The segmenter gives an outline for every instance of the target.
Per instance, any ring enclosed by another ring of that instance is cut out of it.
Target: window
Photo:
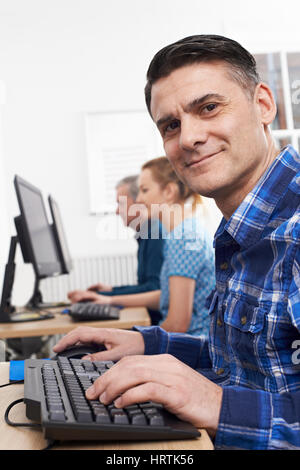
[[[300,53],[288,53],[287,56],[287,60],[289,73],[290,85],[290,91],[292,98],[292,110],[294,127],[300,129]]]
[[[274,95],[277,106],[277,114],[275,119],[271,126],[273,135],[279,147],[282,148],[290,143],[299,151],[300,147],[300,53],[273,52],[264,54],[255,54],[257,64],[257,68],[262,80],[268,83]]]

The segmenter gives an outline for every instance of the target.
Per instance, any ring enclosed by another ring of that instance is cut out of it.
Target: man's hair
[[[223,61],[229,65],[230,75],[234,79],[245,89],[253,96],[256,85],[260,82],[260,78],[256,69],[256,62],[253,56],[237,42],[231,39],[217,35],[196,35],[187,37],[165,47],[155,54],[149,66],[147,73],[147,83],[145,89],[145,95],[146,103],[150,116],[151,96],[152,85],[161,78],[169,76],[175,70],[184,66],[202,62]]]
[[[132,175],[130,176],[125,177],[119,181],[116,185],[116,189],[122,186],[127,185],[129,194],[135,202],[139,191],[138,186],[138,175]]]

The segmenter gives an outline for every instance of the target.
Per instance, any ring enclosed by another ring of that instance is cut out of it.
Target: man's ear
[[[254,97],[254,100],[258,107],[261,122],[265,127],[272,123],[275,118],[277,111],[277,107],[274,98],[273,94],[269,86],[262,82],[256,86]]]

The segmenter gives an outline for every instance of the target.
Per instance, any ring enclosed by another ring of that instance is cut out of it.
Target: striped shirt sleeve
[[[169,333],[159,327],[145,327],[135,326],[133,329],[142,333],[145,344],[145,354],[149,355],[160,354],[170,354],[195,369],[208,369],[212,367],[208,347],[208,339],[205,337],[195,337],[187,334],[179,333]]]

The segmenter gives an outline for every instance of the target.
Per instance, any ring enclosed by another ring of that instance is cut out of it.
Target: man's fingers
[[[100,344],[105,342],[106,336],[104,329],[98,329],[85,327],[83,328],[79,327],[69,333],[60,340],[53,348],[54,352],[59,352],[65,349],[78,343],[78,342],[83,343],[93,343]]]
[[[139,385],[128,390],[114,401],[115,406],[118,408],[124,408],[133,404],[137,403],[141,403],[151,401],[162,404],[166,407],[166,397],[168,397],[167,401],[171,400],[170,399],[170,389],[166,386],[162,384],[155,382],[149,382]]]
[[[106,351],[102,351],[98,353],[89,354],[89,355],[82,357],[83,360],[98,361],[107,361],[105,360],[115,361],[119,360],[123,355],[123,348],[118,347],[111,349],[107,349]]]
[[[132,356],[122,359],[101,377],[97,379],[87,394],[87,398],[92,399],[100,397],[104,404],[110,403],[128,390],[136,386],[146,383],[154,382],[160,384],[169,385],[169,378],[168,369],[164,367],[163,371],[158,365],[161,361],[157,356],[153,357],[153,356],[146,357],[142,356]],[[104,392],[106,396],[102,396]]]

